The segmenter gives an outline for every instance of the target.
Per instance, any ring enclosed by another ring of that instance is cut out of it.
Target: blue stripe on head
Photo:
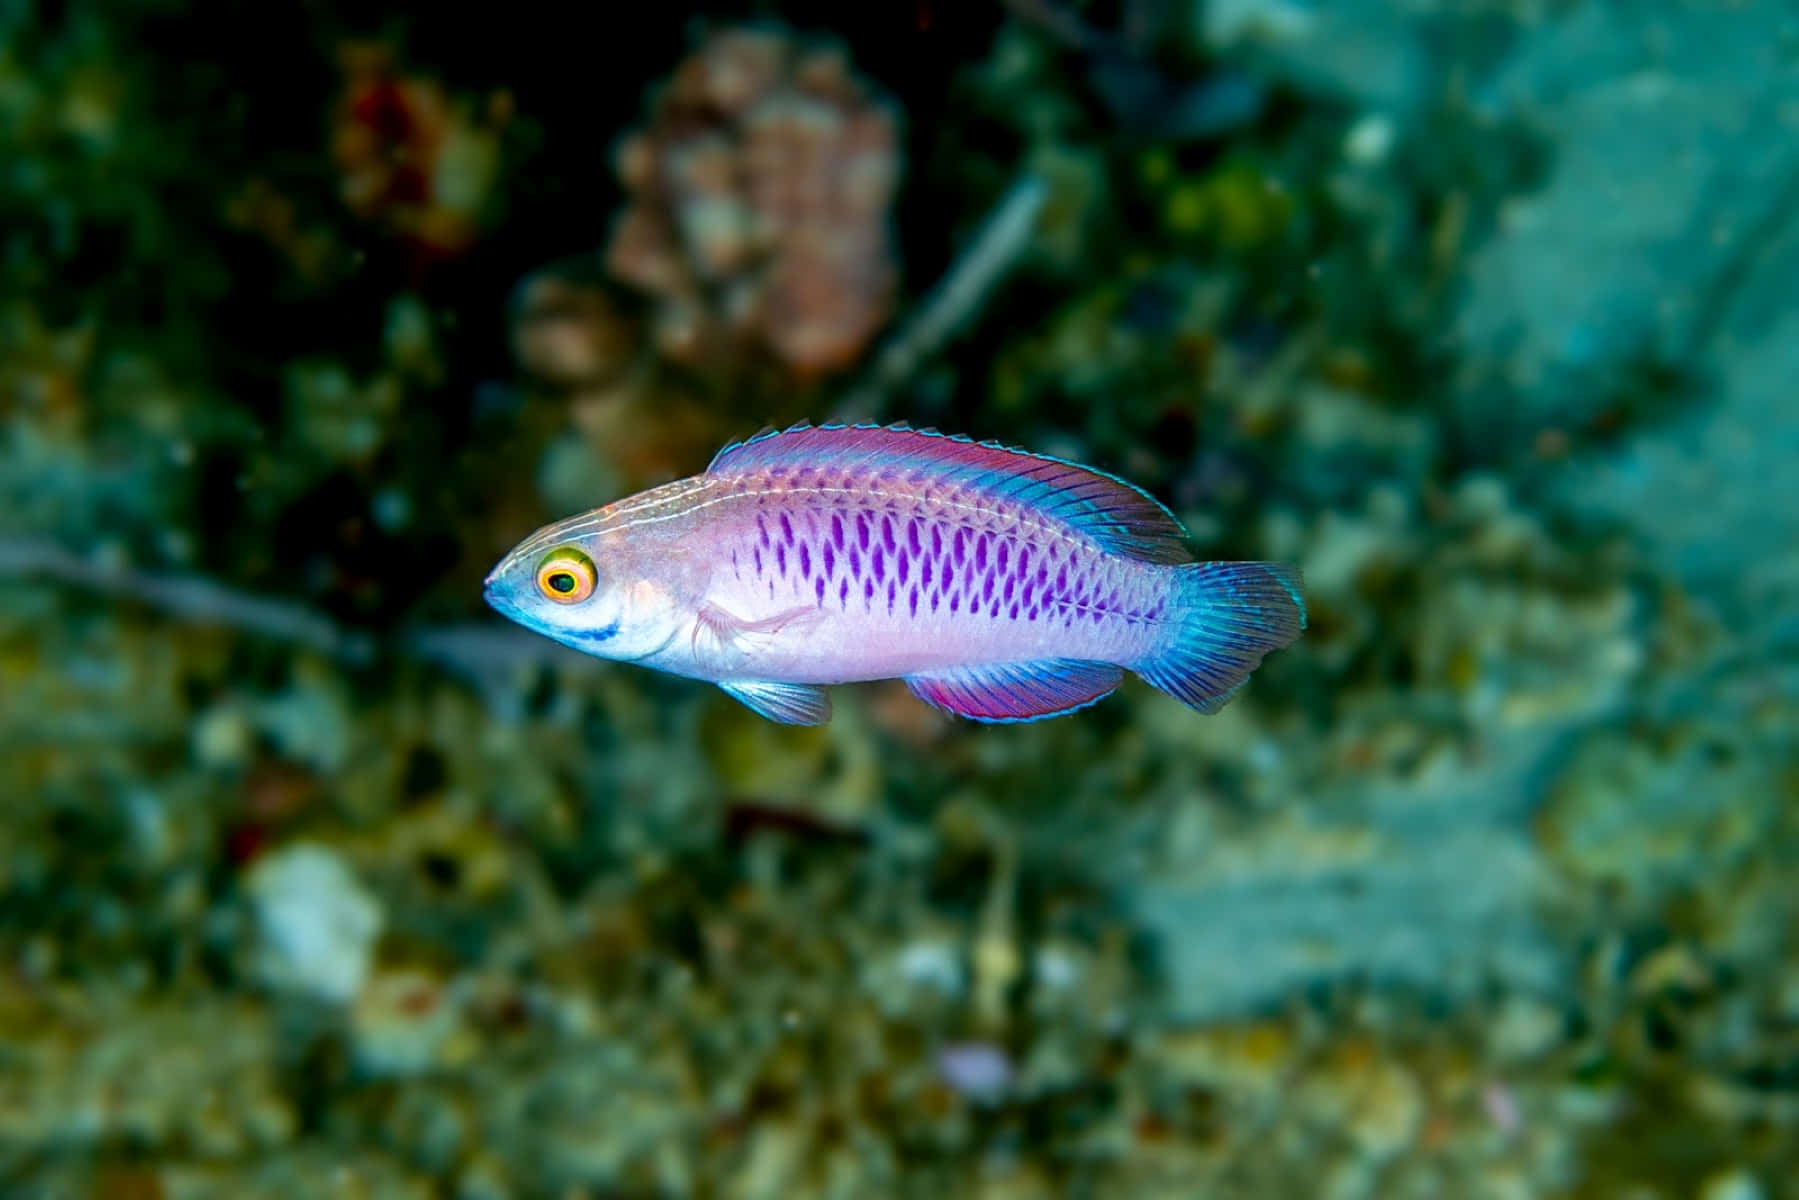
[[[620,620],[615,620],[608,625],[595,629],[567,629],[558,631],[570,644],[578,647],[584,645],[596,645],[611,639],[619,633],[621,626]]]

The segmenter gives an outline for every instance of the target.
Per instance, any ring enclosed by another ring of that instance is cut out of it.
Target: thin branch
[[[313,650],[349,663],[363,663],[372,657],[375,642],[368,635],[344,630],[328,617],[301,605],[246,593],[198,576],[156,573],[80,555],[52,542],[17,538],[0,538],[0,575],[46,578],[91,593],[138,602],[181,620],[223,626]]]
[[[1121,39],[1094,30],[1071,11],[1048,0],[1003,0],[1004,5],[1023,22],[1048,34],[1064,46],[1087,54],[1110,54],[1123,53],[1126,47]]]
[[[1019,177],[985,221],[965,251],[895,336],[882,347],[865,377],[838,402],[836,417],[847,422],[876,419],[887,397],[913,375],[922,363],[935,355],[959,328],[965,325],[1027,247],[1048,191],[1043,179],[1028,172]]]
[[[346,629],[327,616],[297,602],[254,595],[200,576],[147,571],[83,556],[49,540],[0,537],[0,577],[45,579],[93,595],[143,605],[178,621],[219,627],[320,653],[350,666],[368,665],[382,649],[432,664],[473,681],[491,681],[501,673],[534,664],[577,665],[595,660],[515,627],[475,622],[411,628],[384,639],[366,631]]]

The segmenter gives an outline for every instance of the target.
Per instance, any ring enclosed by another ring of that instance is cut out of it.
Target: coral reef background
[[[1799,1192],[1799,300],[1799,16],[1773,0],[1427,6],[1380,0],[997,0],[665,6],[602,38],[537,0],[495,8],[0,2],[0,1193],[8,1197],[1147,1196],[1782,1200]],[[1094,463],[1154,489],[1211,557],[1291,558],[1305,570],[1314,626],[1214,718],[1137,687],[1078,717],[1016,728],[952,724],[888,685],[838,689],[831,726],[777,728],[706,688],[565,652],[482,611],[479,579],[500,553],[541,522],[701,468],[717,445],[771,424],[836,416],[929,424]]]

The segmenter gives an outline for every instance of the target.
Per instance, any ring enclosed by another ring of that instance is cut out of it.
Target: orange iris
[[[585,554],[571,547],[564,547],[551,552],[538,567],[536,574],[537,587],[545,598],[561,604],[579,603],[592,596],[596,582],[596,573],[593,563]]]

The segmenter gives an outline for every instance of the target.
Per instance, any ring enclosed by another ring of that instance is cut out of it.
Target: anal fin
[[[731,681],[719,683],[721,689],[762,717],[782,724],[803,725],[817,725],[827,723],[831,713],[829,697],[821,688],[812,685],[769,681]]]
[[[1115,665],[1095,661],[1056,658],[1004,664],[964,667],[907,676],[905,681],[912,692],[927,703],[949,713],[984,722],[1026,722],[1068,713],[1089,705],[1110,694],[1120,683],[1123,671]]]

